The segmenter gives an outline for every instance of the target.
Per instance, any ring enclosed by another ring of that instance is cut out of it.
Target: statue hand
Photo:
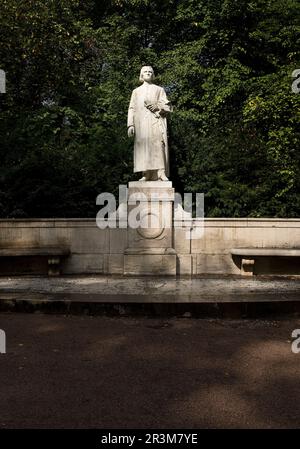
[[[133,137],[135,133],[135,131],[134,126],[130,126],[128,129],[128,137]]]
[[[159,110],[159,108],[155,105],[153,104],[149,104],[146,106],[151,112],[155,112]]]

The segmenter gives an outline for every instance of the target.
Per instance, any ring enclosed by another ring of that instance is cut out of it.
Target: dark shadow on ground
[[[7,332],[7,355],[0,355],[0,372],[1,380],[0,395],[1,409],[0,428],[208,428],[273,428],[298,428],[300,423],[300,356],[291,352],[290,336],[293,328],[300,328],[300,321],[160,319],[138,318],[114,318],[79,316],[55,316],[32,314],[0,314],[0,327]]]

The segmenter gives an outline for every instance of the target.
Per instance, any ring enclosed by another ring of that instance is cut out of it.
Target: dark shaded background
[[[157,74],[157,84],[163,85],[175,107],[169,123],[172,180],[177,192],[205,192],[205,216],[260,217],[300,217],[299,180],[299,137],[300,95],[292,92],[292,71],[300,67],[300,4],[293,0],[275,0],[268,2],[261,0],[168,0],[87,1],[69,0],[1,0],[0,67],[7,73],[7,93],[0,96],[0,216],[12,218],[33,217],[95,217],[97,210],[95,199],[98,194],[107,191],[117,194],[118,186],[136,178],[132,173],[133,143],[127,137],[126,123],[127,109],[132,89],[137,86],[140,66],[151,63]]]

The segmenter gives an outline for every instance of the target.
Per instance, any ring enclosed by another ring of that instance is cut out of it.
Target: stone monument
[[[128,191],[128,246],[124,254],[124,274],[153,275],[176,275],[176,253],[173,247],[173,221],[175,192],[172,186],[172,182],[168,180],[169,172],[169,155],[167,133],[167,116],[172,110],[171,105],[163,88],[153,83],[154,77],[154,72],[151,66],[143,66],[140,72],[140,78],[141,86],[133,90],[128,111],[128,136],[134,138],[134,172],[143,172],[140,181],[129,182]],[[134,209],[139,202],[139,215],[141,226],[132,228],[130,221],[130,213]]]
[[[153,84],[154,74],[152,67],[146,66],[141,68],[140,77],[141,86],[133,90],[131,97],[128,113],[128,133],[129,137],[134,137],[134,172],[143,172],[143,176],[139,181],[146,181],[155,180],[168,181],[169,163],[169,158],[167,132],[167,123],[166,116],[171,110],[171,105],[167,98],[165,91],[162,87]]]

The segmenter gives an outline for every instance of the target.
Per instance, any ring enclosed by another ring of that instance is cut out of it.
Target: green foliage
[[[94,0],[1,0],[0,66],[7,72],[7,94],[0,96],[0,130],[1,148],[0,201],[2,217],[92,217],[96,215],[95,197],[105,191],[117,193],[118,185],[132,179],[132,142],[127,139],[126,116],[131,90],[137,86],[140,67],[144,64],[152,64],[158,76],[157,83],[165,87],[175,107],[169,125],[172,179],[178,192],[205,192],[205,212],[207,216],[261,216],[294,217],[300,215],[299,183],[300,173],[299,138],[300,96],[291,91],[292,71],[300,67],[300,6],[297,0],[111,0],[98,2]]]

